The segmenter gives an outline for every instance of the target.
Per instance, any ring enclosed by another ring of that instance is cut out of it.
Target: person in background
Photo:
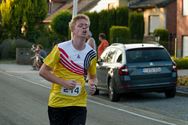
[[[89,30],[87,37],[86,36],[87,40],[86,43],[89,44],[96,52],[96,44],[95,40],[92,36],[91,30],[90,32]],[[86,81],[87,82],[88,82],[89,76],[87,76]],[[95,86],[97,83],[97,78],[96,81]]]
[[[43,62],[43,60],[47,55],[46,51],[44,50],[42,45],[40,44],[38,44],[36,48],[37,53],[38,52],[41,62]]]
[[[33,44],[31,48],[32,53],[33,51],[34,56],[31,57],[31,60],[34,62],[32,64],[33,70],[37,70],[36,59],[37,52],[36,49],[37,45],[35,44]]]
[[[88,74],[89,75],[89,79],[88,83],[90,88],[90,93],[93,94],[95,93],[96,65],[97,58],[96,53],[86,42],[86,38],[89,31],[90,22],[89,17],[83,14],[79,14],[73,18],[69,24],[70,31],[72,32],[72,39],[55,45],[53,49],[49,55],[45,58],[44,62],[38,74],[48,81],[52,82],[52,85],[49,97],[48,106],[48,113],[50,125],[85,125],[86,121],[87,109],[86,110],[87,102],[87,94],[85,86],[85,80]]]
[[[45,50],[43,50],[43,46],[41,44],[37,44],[39,45],[36,45],[35,49],[32,50],[36,53],[35,54],[32,58],[33,60],[33,69],[35,70],[39,70],[43,63],[43,61],[47,54]]]
[[[105,49],[105,48],[109,46],[109,43],[106,39],[106,35],[104,33],[100,33],[99,36],[100,45],[98,47],[98,59],[100,59],[101,54],[102,54]]]
[[[31,50],[34,54],[35,53],[37,45],[36,44],[32,44]]]
[[[91,30],[90,32],[89,30],[87,37],[87,42],[95,51],[96,49],[96,43],[93,37],[92,36]]]

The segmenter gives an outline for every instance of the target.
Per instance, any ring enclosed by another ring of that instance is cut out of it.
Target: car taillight
[[[175,64],[173,64],[172,67],[172,71],[175,72],[177,71],[177,68]]]
[[[128,75],[129,74],[128,71],[128,67],[127,66],[123,66],[119,68],[118,73],[120,75]]]

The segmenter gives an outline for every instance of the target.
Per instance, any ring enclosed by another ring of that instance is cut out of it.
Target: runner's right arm
[[[48,66],[45,64],[44,63],[40,69],[39,74],[39,75],[43,77],[45,79],[53,83],[56,83],[61,85],[68,89],[72,89],[75,88],[76,84],[76,82],[72,80],[64,80],[61,78],[59,78],[50,72],[53,70]]]

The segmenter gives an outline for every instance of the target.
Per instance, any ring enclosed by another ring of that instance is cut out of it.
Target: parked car
[[[125,44],[115,43],[105,49],[101,56],[101,60],[97,63],[97,79],[98,77],[97,93],[100,90],[107,90],[111,101],[119,101],[121,94],[126,93],[137,92],[135,93],[142,92],[164,92],[167,98],[174,97],[176,93],[177,71],[175,62],[171,58],[167,50],[162,46],[158,44]]]

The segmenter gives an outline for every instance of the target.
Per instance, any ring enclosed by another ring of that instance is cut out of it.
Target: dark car
[[[107,90],[109,94],[110,101],[119,101],[121,94],[126,93],[137,92],[135,93],[144,92],[164,92],[167,98],[174,97],[176,93],[177,72],[176,65],[170,56],[168,52],[163,46],[156,44],[123,44],[115,43],[105,49],[101,56],[101,60],[98,62],[97,69],[97,75],[98,81],[97,90]]]

